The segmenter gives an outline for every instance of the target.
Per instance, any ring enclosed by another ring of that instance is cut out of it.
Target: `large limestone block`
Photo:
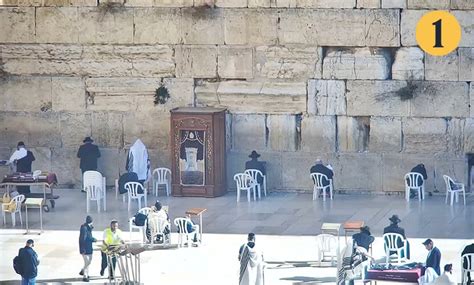
[[[192,7],[193,5],[193,0],[127,0],[124,4],[125,6],[136,7],[149,7],[153,6],[154,7],[173,8]]]
[[[449,118],[448,121],[447,139],[448,141],[448,152],[456,155],[461,156],[465,155],[464,148],[464,134],[466,123],[465,118]]]
[[[464,144],[463,148],[466,153],[474,153],[474,118],[467,118],[465,119],[464,138]]]
[[[396,117],[371,117],[370,122],[370,131],[369,150],[374,153],[385,152],[401,152],[402,134],[402,128],[401,119]]]
[[[59,116],[59,123],[60,127],[59,129],[61,136],[62,146],[71,147],[75,146],[80,145],[85,136],[91,136],[92,132],[92,125],[91,115],[86,113],[75,113],[61,112]]]
[[[450,0],[407,0],[408,9],[449,9],[450,4]]]
[[[397,9],[367,9],[366,12],[365,41],[365,46],[392,47],[396,47],[400,46],[400,11]]]
[[[337,116],[337,140],[338,144],[337,149],[338,151],[347,152],[364,152],[368,150],[369,146],[370,124],[370,117],[355,117]]]
[[[41,110],[50,109],[52,100],[51,89],[51,78],[47,77],[9,77],[8,79],[0,80],[0,110],[5,111],[23,111],[40,112]]]
[[[84,111],[85,109],[86,98],[85,93],[85,83],[82,78],[72,77],[52,77],[52,109],[57,112],[58,111]]]
[[[47,44],[46,44],[5,44],[0,46],[3,59],[7,64],[8,60],[17,59],[22,59],[49,60],[53,61],[62,60],[69,60],[80,59],[82,55],[83,51],[82,46],[76,45]],[[33,66],[30,68],[34,68]]]
[[[194,77],[199,78],[212,78],[216,77],[217,71],[217,48],[214,46],[177,46],[175,52],[176,68],[176,72],[178,77],[186,77],[190,78]]]
[[[470,0],[451,0],[451,9],[469,10],[474,9],[474,2]]]
[[[97,144],[101,146],[119,148],[123,147],[123,113],[115,112],[93,112],[91,115],[92,124],[91,125],[91,132],[92,136]]]
[[[399,94],[403,88],[407,86],[406,81],[347,81],[346,103],[347,105],[347,115],[352,116],[408,116],[410,109],[409,100],[402,100]]]
[[[36,41],[42,43],[77,43],[79,40],[79,27],[78,25],[79,21],[78,8],[74,7],[41,7],[36,9]]]
[[[5,7],[0,9],[0,43],[30,43],[35,42],[35,8],[30,7],[20,8],[10,8]]]
[[[411,101],[411,116],[428,117],[469,117],[469,87],[467,83],[463,82],[433,82],[425,81],[423,82],[416,82],[416,89],[414,93],[414,97]]]
[[[382,157],[378,154],[360,153],[356,154],[342,153],[338,157],[335,163],[334,184],[336,189],[344,191],[365,191],[378,192],[382,191],[382,177],[381,173],[382,165]]]
[[[474,84],[472,81],[470,84],[470,107],[471,105],[470,110],[470,117],[474,117],[474,107],[473,109],[474,103]]]
[[[248,0],[248,7],[251,8],[269,8],[271,4],[271,0]]]
[[[19,141],[24,141],[26,145],[30,145],[28,141],[28,130],[26,125],[27,123],[24,119],[27,113],[22,113],[21,112],[19,116],[16,112],[0,112],[0,134],[1,132],[0,141],[0,145],[4,147],[9,147],[14,148]],[[8,158],[11,153],[9,149],[6,156],[2,156]]]
[[[446,193],[446,186],[442,175],[447,175],[455,180],[465,184],[467,188],[467,175],[468,171],[467,167],[468,165],[464,156],[454,156],[447,154],[443,154],[436,156],[435,165],[435,176],[434,187],[436,192]]]
[[[404,9],[401,14],[400,35],[401,33],[401,46],[417,46],[416,38],[415,34],[416,30],[416,26],[418,22],[424,14],[428,12],[427,10],[408,10]]]
[[[406,0],[382,0],[381,3],[382,8],[397,8],[406,9]]]
[[[247,0],[216,0],[215,3],[216,7],[231,8],[243,8],[247,7]]]
[[[359,8],[381,8],[381,1],[379,0],[357,0],[357,4],[356,7]]]
[[[404,139],[403,144],[405,153],[437,153],[446,152],[447,148],[447,141],[446,137],[447,125],[447,121],[442,118],[406,118],[403,122],[403,131]]]
[[[190,9],[182,9],[183,16],[182,26],[183,32],[183,40],[184,44],[224,44],[224,14],[222,9],[201,8],[194,8]]]
[[[101,156],[98,160],[98,166],[97,170],[106,178],[106,182],[107,186],[114,186],[115,180],[119,178],[119,173],[124,173],[124,165],[119,164],[119,149],[115,148],[108,148],[100,147]],[[114,192],[109,192],[112,193]]]
[[[162,107],[162,111],[168,113],[170,109],[181,107],[188,107],[193,106],[194,102],[194,79],[165,78],[163,81],[163,85],[168,89],[170,96],[169,100],[163,105],[159,105]]]
[[[57,113],[47,112],[42,112],[38,113],[31,113],[25,114],[17,113],[18,118],[12,118],[17,125],[10,125],[10,128],[14,127],[14,132],[20,132],[28,135],[26,140],[30,146],[43,147],[57,147],[62,145],[60,132],[58,132],[59,128],[59,116]],[[23,131],[19,129],[23,127]]]
[[[348,9],[353,8],[356,6],[356,0],[296,0],[298,9],[299,8],[350,8]]]
[[[111,11],[103,12],[98,8],[79,8],[79,42],[86,44],[104,44],[108,43],[113,44],[129,44],[133,43],[134,20],[133,13],[133,9],[125,8],[118,8]]]
[[[232,149],[240,151],[264,150],[266,146],[266,115],[255,115],[251,114],[247,115],[233,114],[232,117]]]
[[[169,113],[155,111],[146,113],[140,112],[129,112],[125,113],[123,118],[124,144],[125,148],[129,148],[134,143],[139,137],[148,148],[154,147],[158,149],[170,149],[169,143],[170,139],[170,118]]]
[[[326,46],[364,46],[366,35],[366,10],[343,10],[327,9],[315,10],[293,9],[288,9],[280,12],[280,23],[278,32],[279,44],[302,44]]]
[[[132,63],[131,75],[135,77],[169,77],[174,76],[175,72],[175,63],[171,60],[157,60],[139,59],[135,59]]]
[[[297,5],[297,0],[275,0],[270,3],[273,8],[277,7],[278,8],[295,8]]]
[[[474,48],[460,48],[459,50],[458,48],[459,56],[459,80],[462,81],[474,81]]]
[[[361,49],[330,49],[327,53],[323,61],[323,79],[387,79],[390,74],[391,61],[388,52],[381,49],[359,48]]]
[[[134,9],[134,43],[155,44],[157,43],[162,44],[178,44],[182,43],[182,33],[183,31],[181,27],[182,21],[182,14],[180,9],[165,9],[167,10],[152,8],[146,8],[144,9]]]
[[[224,11],[224,28],[225,44],[271,45],[276,44],[277,42],[278,15],[276,11],[268,9],[251,9],[243,10],[229,9]]]
[[[271,78],[294,79],[298,80],[312,78],[321,78],[322,68],[322,48],[318,47],[294,47],[272,46],[260,46],[256,48],[255,61],[255,76],[259,78]]]
[[[326,154],[315,153],[289,152],[283,152],[281,155],[281,163],[278,168],[280,168],[281,181],[281,185],[276,189],[283,189],[287,191],[299,191],[303,190],[308,193],[312,193],[313,187],[313,183],[310,177],[309,169],[313,166],[317,157],[325,158]],[[337,184],[335,188],[337,189]]]
[[[218,74],[220,78],[253,78],[253,49],[251,48],[232,47],[224,46],[220,46],[218,50]]]
[[[301,150],[305,152],[325,152],[330,153],[336,151],[336,118],[333,116],[311,116],[307,117],[303,117],[301,124]]]
[[[56,173],[58,180],[58,185],[68,188],[81,188],[82,175],[79,166],[79,159],[75,159],[77,154],[78,147],[62,147],[60,148],[52,148],[51,163],[52,164],[51,168],[52,172]]]
[[[423,80],[425,75],[424,58],[424,54],[422,50],[417,47],[409,47],[407,48],[403,47],[397,50],[394,61],[392,67],[392,79],[399,80]]]
[[[456,81],[460,80],[459,79],[459,67],[460,63],[459,59],[458,50],[456,50],[444,56],[433,56],[426,53],[425,60],[425,76],[426,80]]]
[[[284,83],[270,82],[266,83],[260,82],[232,81],[223,81],[216,86],[214,83],[209,86],[205,85],[196,87],[196,103],[202,106],[225,107],[233,113],[290,113],[295,114],[304,112],[306,109],[306,84],[301,82],[295,83]]]
[[[39,147],[31,148],[27,146],[30,151],[32,151],[34,156],[35,156],[35,160],[32,164],[32,170],[52,171],[51,170],[51,149],[48,147]]]
[[[313,115],[346,115],[346,102],[345,93],[346,87],[344,81],[330,80],[308,80],[308,97],[307,110],[308,114]]]
[[[98,5],[98,1],[96,0],[44,0],[43,2],[43,6],[76,6],[80,7],[85,6],[89,6],[94,7]]]
[[[271,150],[278,151],[295,151],[297,147],[296,142],[297,138],[296,117],[293,115],[268,115],[267,120],[267,127],[269,131],[269,145]]]

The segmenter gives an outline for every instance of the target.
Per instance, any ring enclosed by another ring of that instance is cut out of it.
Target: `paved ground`
[[[373,234],[378,237],[374,249],[374,255],[379,258],[384,257],[380,238],[383,228],[388,222],[388,217],[395,213],[399,215],[412,244],[413,260],[424,261],[427,251],[420,244],[423,238],[431,237],[442,251],[443,257],[442,263],[452,262],[455,267],[455,274],[459,276],[459,253],[474,235],[472,216],[474,204],[470,197],[467,206],[457,205],[453,207],[444,204],[444,198],[439,196],[429,197],[421,203],[414,201],[407,203],[399,196],[338,195],[334,201],[311,201],[311,194],[273,193],[261,201],[248,203],[244,200],[236,204],[234,192],[225,196],[213,199],[193,198],[158,197],[164,204],[169,205],[171,218],[183,215],[185,210],[191,207],[204,207],[208,209],[204,216],[204,244],[198,248],[146,252],[142,256],[142,271],[144,284],[237,284],[238,267],[236,252],[245,239],[245,233],[252,231],[257,233],[260,245],[269,264],[266,272],[267,284],[317,284],[323,282],[330,285],[335,282],[336,268],[321,268],[315,263],[316,257],[314,236],[320,232],[320,225],[324,222],[344,222],[348,220],[363,219],[373,230]],[[82,260],[78,254],[77,243],[78,229],[85,217],[85,195],[76,190],[58,190],[59,198],[53,211],[44,214],[44,226],[47,232],[40,236],[32,236],[37,242],[37,249],[42,260],[40,279],[76,281]],[[12,259],[27,238],[19,226],[13,230],[8,215],[7,224],[0,229],[0,244],[4,258],[0,258],[0,280],[13,280],[17,277],[12,268]],[[130,214],[121,199],[116,200],[113,192],[108,192],[107,212],[98,214],[94,204],[91,213],[95,220],[95,230],[102,230],[112,218],[118,219],[122,229],[128,230],[127,220],[136,210],[136,203]],[[38,211],[30,211],[30,226],[38,228]],[[92,276],[98,276],[100,254],[94,256]],[[149,205],[156,199],[153,195],[148,197]],[[173,243],[177,242],[177,237],[173,235]]]

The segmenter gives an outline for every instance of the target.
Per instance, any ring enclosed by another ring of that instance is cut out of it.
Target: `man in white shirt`
[[[17,148],[11,156],[9,160],[9,164],[12,164],[21,159],[27,156],[27,151],[23,142],[19,142],[17,146]]]
[[[436,279],[433,285],[454,285],[457,283],[453,281],[452,270],[452,264],[446,264],[444,267],[444,273]]]

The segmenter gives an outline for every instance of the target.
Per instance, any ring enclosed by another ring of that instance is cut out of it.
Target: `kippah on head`
[[[28,239],[26,243],[30,245],[35,243],[34,242],[32,239]]]
[[[250,233],[249,232],[248,237],[249,242],[250,240],[254,240],[255,238],[255,234],[254,233]]]
[[[452,269],[452,264],[446,264],[444,267],[444,271],[451,271]]]
[[[86,223],[89,223],[87,224],[92,223],[93,220],[91,216],[88,215],[86,218]]]
[[[162,206],[159,200],[158,199],[155,203],[155,205],[154,205],[158,212],[159,211],[162,209]]]

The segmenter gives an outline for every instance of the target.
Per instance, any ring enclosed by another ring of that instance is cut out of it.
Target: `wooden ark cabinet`
[[[187,107],[183,108],[176,108],[171,110],[171,143],[172,173],[172,196],[214,197],[220,196],[225,194],[227,190],[226,185],[226,165],[225,161],[226,151],[225,141],[226,139],[225,109],[209,108],[196,108]]]

